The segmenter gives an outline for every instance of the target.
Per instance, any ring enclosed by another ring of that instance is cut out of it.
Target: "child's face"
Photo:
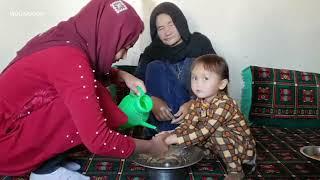
[[[212,100],[213,97],[217,95],[218,91],[224,89],[226,85],[226,80],[222,80],[220,76],[217,73],[209,71],[204,69],[202,64],[198,64],[193,68],[191,76],[191,87],[194,94],[199,98],[203,98],[208,101]]]

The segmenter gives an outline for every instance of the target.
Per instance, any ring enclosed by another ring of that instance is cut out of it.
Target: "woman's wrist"
[[[118,70],[117,75],[118,75],[118,79],[121,81],[125,81],[126,77],[128,73],[127,72],[122,70]]]
[[[147,140],[137,139],[134,138],[135,145],[136,145],[134,153],[145,153],[149,152],[149,151],[152,146],[152,142],[151,140]]]

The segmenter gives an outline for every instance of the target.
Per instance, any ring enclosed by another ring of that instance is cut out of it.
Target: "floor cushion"
[[[320,90],[319,86],[320,82],[320,74],[283,69],[278,69],[265,67],[249,66],[242,71],[242,75],[244,83],[244,87],[242,91],[241,108],[242,111],[248,119],[249,123],[257,125],[284,127],[320,127],[320,116],[319,108],[320,100],[319,98]]]

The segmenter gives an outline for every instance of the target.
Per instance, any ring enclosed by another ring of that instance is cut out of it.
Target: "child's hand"
[[[172,119],[171,124],[178,124],[182,123],[183,119],[187,114],[190,107],[192,101],[191,100],[187,102],[180,106],[180,107],[177,113],[173,115],[177,118],[173,120]]]
[[[177,144],[178,142],[176,134],[173,134],[169,135],[169,136],[165,138],[165,143],[168,145]]]

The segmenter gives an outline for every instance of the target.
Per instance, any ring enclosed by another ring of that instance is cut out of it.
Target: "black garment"
[[[34,169],[33,173],[38,174],[47,174],[51,173],[55,171],[60,167],[64,166],[64,164],[70,161],[72,162],[73,161],[77,163],[78,163],[77,160],[74,160],[70,158],[69,154],[70,154],[83,151],[87,149],[82,145],[79,145],[60,154],[59,154],[52,158],[46,161],[39,167],[35,170]]]
[[[153,11],[150,18],[150,33],[152,41],[149,46],[145,48],[144,52],[140,56],[139,63],[135,73],[137,77],[143,80],[145,79],[145,71],[148,64],[149,63],[155,60],[159,60],[164,61],[170,63],[176,63],[185,59],[186,58],[195,58],[202,55],[207,54],[215,54],[215,52],[210,41],[207,37],[200,33],[196,32],[192,34],[190,33],[186,18],[181,11],[175,4],[169,2],[165,2],[158,5]],[[183,42],[174,47],[168,46],[162,43],[157,34],[156,21],[157,16],[163,13],[168,14],[172,19],[183,41]]]
[[[169,15],[172,19],[172,20],[179,32],[181,36],[184,41],[189,39],[191,34],[189,30],[189,29],[186,18],[185,17],[181,10],[174,4],[170,2],[164,2],[155,7],[151,14],[150,21],[150,33],[152,41],[156,40],[157,34],[156,19],[159,14],[165,14]]]
[[[60,167],[61,167],[62,162],[63,163],[67,156],[67,154],[58,154],[58,155],[48,160],[44,163],[37,169],[32,173],[39,174],[47,174],[51,173],[55,171]]]

